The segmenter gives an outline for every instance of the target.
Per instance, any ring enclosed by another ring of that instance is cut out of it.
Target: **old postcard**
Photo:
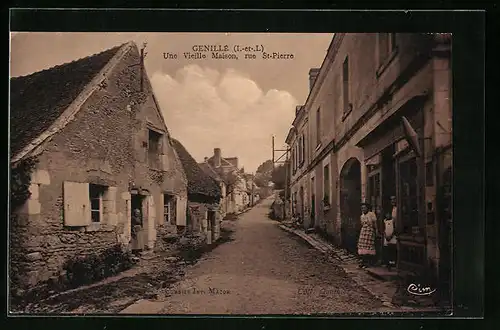
[[[452,296],[452,106],[451,33],[91,33],[11,32],[10,89],[10,149],[9,312],[19,314],[81,314],[339,315],[373,313],[451,312]]]

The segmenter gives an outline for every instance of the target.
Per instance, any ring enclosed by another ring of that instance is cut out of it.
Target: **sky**
[[[272,157],[272,136],[275,136],[276,148],[281,148],[293,120],[296,106],[305,103],[309,90],[308,69],[321,66],[333,34],[243,33],[30,33],[13,33],[11,40],[11,61],[10,72],[12,77],[27,75],[50,67],[94,54],[132,40],[140,47],[146,42],[146,70],[171,135],[182,143],[196,160],[200,162],[212,155],[214,148],[221,148],[222,157],[239,157],[239,166],[249,173],[254,172],[259,165]],[[261,50],[247,53],[256,55],[255,59],[246,59],[242,53],[237,53],[238,59],[211,59],[211,52],[205,52],[207,59],[184,59],[184,53],[189,52],[194,54],[193,45],[227,45],[233,50],[235,45],[263,48],[265,53],[293,54],[293,59],[263,59]],[[176,54],[177,58],[164,59],[165,54]]]

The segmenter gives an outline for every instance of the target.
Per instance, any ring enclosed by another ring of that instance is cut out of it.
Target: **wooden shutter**
[[[187,222],[186,220],[187,204],[187,197],[177,196],[176,199],[176,211],[177,223],[175,223],[179,226],[186,226]]]
[[[64,226],[85,226],[91,224],[91,211],[89,193],[89,183],[81,183],[65,181],[63,185],[64,207]]]

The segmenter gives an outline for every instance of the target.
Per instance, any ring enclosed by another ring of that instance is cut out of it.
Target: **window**
[[[379,61],[379,66],[381,66],[385,64],[391,54],[395,51],[396,47],[396,33],[379,33],[378,36]]]
[[[344,115],[348,114],[351,110],[351,106],[349,94],[349,60],[347,56],[343,64],[343,71],[342,75],[343,83],[343,111]]]
[[[323,201],[328,203],[329,205],[330,203],[330,180],[329,165],[325,165],[327,166],[324,166],[323,175],[324,182],[323,189]]]
[[[399,167],[400,177],[400,201],[397,201],[401,204],[400,209],[401,222],[404,232],[408,234],[412,234],[413,228],[419,226],[418,202],[417,167],[416,157],[410,159],[400,163]]]
[[[318,108],[316,112],[316,142],[317,146],[319,146],[321,141],[321,119],[320,108]]]
[[[160,143],[162,135],[162,134],[159,133],[150,129],[148,131],[148,163],[151,168],[159,168],[160,166]]]
[[[302,136],[302,163],[304,162],[306,157],[305,156],[305,137],[303,133]]]
[[[301,167],[303,159],[302,148],[303,141],[302,140],[302,136],[300,136],[299,139],[299,146],[298,144],[299,152],[298,150],[299,156],[299,167]]]
[[[294,171],[296,171],[298,167],[298,156],[299,158],[298,149],[298,143],[296,143],[294,147],[295,150],[294,151],[295,157],[294,155],[295,161],[295,167]]]
[[[102,202],[103,196],[106,190],[105,186],[89,184],[89,194],[91,214],[91,220],[94,224],[102,221],[103,207]]]
[[[116,198],[117,188],[83,182],[78,182],[64,181],[63,186],[63,204],[64,202],[63,214],[64,226],[71,227],[83,227],[90,226],[97,229],[98,226],[91,225],[105,222],[110,225],[116,225],[117,218],[116,205]]]
[[[163,200],[164,218],[164,223],[167,224],[175,224],[175,216],[174,218],[172,214],[173,209],[172,205],[175,200],[172,195],[166,194],[163,195],[164,202]]]

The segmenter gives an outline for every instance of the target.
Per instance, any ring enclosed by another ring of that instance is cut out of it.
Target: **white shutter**
[[[177,196],[176,209],[176,215],[177,219],[176,224],[179,226],[186,226],[187,224],[186,218],[187,208],[187,198],[181,196]]]
[[[81,183],[65,181],[63,185],[64,207],[64,222],[65,226],[85,226],[91,224],[91,210],[89,194],[89,183]]]

